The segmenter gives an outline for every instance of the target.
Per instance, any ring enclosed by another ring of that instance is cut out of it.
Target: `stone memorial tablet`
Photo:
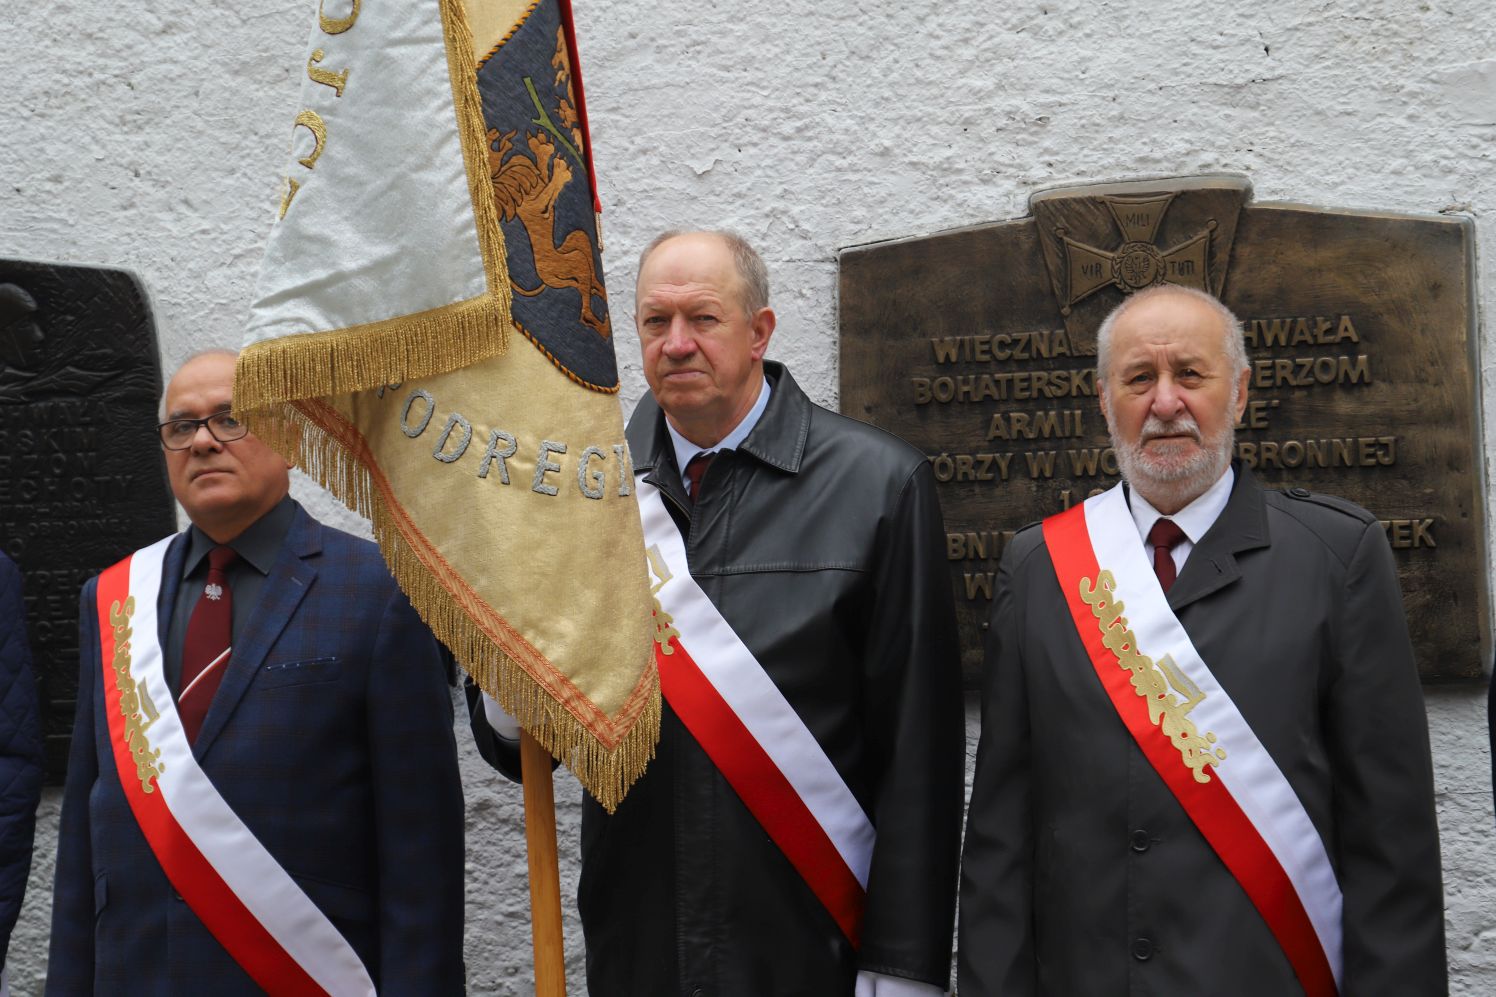
[[[1251,368],[1248,407],[1237,430],[1236,457],[1269,488],[1307,488],[1349,498],[1377,515],[1394,550],[1421,673],[1426,680],[1476,680],[1489,656],[1488,599],[1473,287],[1472,225],[1466,218],[1326,210],[1287,203],[1250,204],[1250,185],[1240,177],[1209,176],[1059,189],[1034,195],[1030,218],[846,250],[840,255],[841,409],[902,436],[927,454],[940,484],[967,682],[975,684],[998,560],[1011,533],[1120,480],[1095,391],[1095,332],[1102,318],[1128,294],[1163,281],[1204,289],[1221,297],[1243,321]]]
[[[41,688],[49,781],[61,782],[74,715],[78,670],[78,599],[82,583],[123,556],[175,530],[174,509],[156,428],[161,383],[156,338],[144,288],[134,276],[122,271],[0,259],[0,543],[23,570],[30,642]]]

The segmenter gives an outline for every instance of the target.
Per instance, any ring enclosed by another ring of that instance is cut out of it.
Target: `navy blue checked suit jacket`
[[[38,698],[27,634],[27,621],[20,569],[4,554],[0,552],[0,964],[4,964],[11,932],[19,916],[31,864],[35,813],[43,783],[43,745]]]
[[[228,804],[356,949],[382,994],[446,995],[463,993],[463,804],[452,730],[452,709],[436,642],[394,582],[374,545],[317,523],[298,507],[284,545],[206,716],[193,753]],[[60,830],[47,994],[229,995],[262,993],[173,890],[129,811],[115,767],[103,707],[94,578],[83,587],[80,610],[80,686]],[[184,533],[173,542],[165,558],[160,624],[163,641],[187,546]]]

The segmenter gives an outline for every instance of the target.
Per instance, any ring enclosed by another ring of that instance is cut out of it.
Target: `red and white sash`
[[[105,710],[111,744],[123,790],[142,832],[174,888],[224,948],[264,990],[273,995],[374,995],[374,984],[356,952],[230,808],[195,760],[163,672],[163,653],[158,639],[157,600],[169,537],[134,554],[103,572],[98,581],[97,602]]]
[[[1121,485],[1043,522],[1044,537],[1073,621],[1105,690],[1139,747],[1257,908],[1282,947],[1309,997],[1333,997],[1338,991],[1342,967],[1342,895],[1323,842],[1295,792],[1229,696],[1210,671],[1172,610],[1146,555]]]
[[[858,944],[875,831],[867,815],[818,742],[753,655],[690,575],[683,540],[656,488],[640,479],[636,488],[655,582],[659,634],[655,646],[663,696],[762,826],[834,918],[854,946]]]

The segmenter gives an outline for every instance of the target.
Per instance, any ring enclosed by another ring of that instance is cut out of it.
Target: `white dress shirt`
[[[699,446],[683,437],[666,419],[666,427],[670,437],[683,484],[688,486],[685,470],[691,460],[699,453],[714,453],[721,450],[736,449],[750,433],[765,411],[771,390],[768,380],[764,378],[757,398],[753,406],[730,432],[715,444],[707,447]]]
[[[1227,504],[1234,481],[1234,469],[1228,465],[1226,471],[1212,486],[1174,515],[1166,516],[1159,512],[1132,486],[1127,489],[1129,507],[1142,541],[1147,546],[1147,536],[1156,522],[1162,518],[1172,519],[1183,531],[1187,539],[1173,548],[1171,554],[1177,573],[1181,572],[1190,552],[1220,516]],[[1152,562],[1151,549],[1147,557]]]

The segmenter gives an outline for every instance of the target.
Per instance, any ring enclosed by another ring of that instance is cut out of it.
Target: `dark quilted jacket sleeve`
[[[43,779],[42,738],[38,697],[28,641],[21,572],[11,560],[0,553],[0,965],[4,962],[12,930],[20,912],[31,861],[35,816]]]

